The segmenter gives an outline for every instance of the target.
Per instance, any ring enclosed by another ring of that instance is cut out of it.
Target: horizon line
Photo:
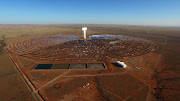
[[[51,23],[53,24],[43,24],[41,23],[37,24],[39,23],[33,24],[27,24],[29,23],[25,24],[20,23],[18,24],[0,24],[1,25],[112,25],[125,26],[134,26],[147,27],[180,27],[180,25],[177,26],[173,25],[143,25],[129,24],[87,24],[89,23],[85,24],[75,24],[71,23],[73,24],[67,23],[62,24],[64,23],[59,24],[61,23],[57,24],[53,23],[55,24]]]

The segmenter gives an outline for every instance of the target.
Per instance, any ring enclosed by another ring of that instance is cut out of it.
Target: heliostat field
[[[15,42],[8,45],[8,49],[12,52],[18,54],[22,56],[41,59],[45,60],[62,61],[75,61],[73,62],[80,61],[95,61],[114,60],[118,60],[120,59],[133,57],[142,55],[154,50],[154,44],[151,42],[146,40],[133,38],[116,36],[92,36],[88,39],[78,39],[78,37],[74,36],[55,36],[53,37],[39,37],[37,38],[20,41]]]

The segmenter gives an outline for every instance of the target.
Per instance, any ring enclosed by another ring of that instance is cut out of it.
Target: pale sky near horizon
[[[0,0],[0,24],[109,24],[132,25],[145,25],[166,26],[180,26],[180,0]]]

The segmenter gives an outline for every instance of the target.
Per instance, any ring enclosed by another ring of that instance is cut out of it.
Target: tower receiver
[[[86,39],[86,33],[87,27],[82,27],[82,29],[84,33],[84,39]]]

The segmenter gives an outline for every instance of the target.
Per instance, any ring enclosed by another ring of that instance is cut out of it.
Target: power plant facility
[[[81,100],[85,101],[87,96],[92,101],[102,101],[107,99],[102,97],[102,95],[107,97],[113,101],[125,101],[132,100],[137,97],[136,94],[145,94],[146,97],[149,92],[149,89],[147,85],[135,77],[129,74],[135,71],[135,75],[140,72],[147,69],[143,68],[142,64],[147,63],[143,59],[154,50],[155,50],[156,46],[153,42],[145,39],[135,37],[120,35],[94,35],[86,33],[88,27],[82,27],[83,34],[76,35],[54,35],[44,36],[30,37],[19,40],[14,41],[10,43],[6,46],[7,52],[21,75],[23,79],[30,89],[32,89],[32,94],[39,100],[45,100],[50,101],[59,100],[72,101],[74,98],[77,101]],[[142,101],[145,99],[144,97]],[[139,64],[141,67],[140,69]]]

